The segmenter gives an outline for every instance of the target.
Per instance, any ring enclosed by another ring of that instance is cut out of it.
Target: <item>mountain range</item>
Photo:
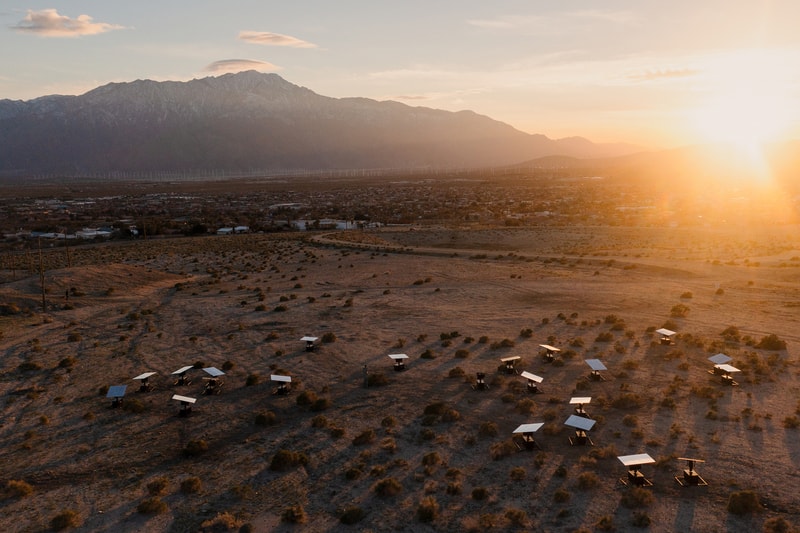
[[[484,167],[515,164],[536,158],[556,155],[577,158],[603,158],[635,153],[637,147],[621,144],[597,144],[580,137],[557,139],[522,132],[509,125],[469,111],[452,112],[364,98],[330,98],[291,83],[276,75],[250,71],[182,82],[141,80],[103,85],[80,96],[46,96],[26,101],[0,100],[0,174],[21,176],[45,173],[78,174],[151,171],[231,170],[290,170]]]

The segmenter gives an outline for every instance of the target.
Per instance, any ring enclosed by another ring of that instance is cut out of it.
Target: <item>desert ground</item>
[[[4,494],[0,508],[0,531],[33,531],[74,527],[82,531],[612,531],[788,531],[800,528],[800,364],[800,233],[797,228],[617,228],[613,227],[531,228],[407,227],[365,231],[156,239],[73,248],[68,268],[63,249],[44,251],[45,310],[38,271],[6,266],[1,272],[0,457]],[[570,445],[571,396],[591,396],[586,411],[597,424],[587,433],[594,445]],[[645,452],[656,461],[641,468],[651,487],[625,487],[626,469],[616,457]],[[539,450],[517,449],[511,435],[520,424],[544,422],[535,437]],[[720,352],[732,356],[737,386],[724,385],[707,358]],[[708,485],[683,487],[676,481],[686,466],[680,457],[704,459],[696,468]],[[203,395],[204,366],[226,370],[220,395]],[[190,416],[181,417],[173,393],[197,398]],[[271,374],[291,375],[291,393],[277,396]],[[128,385],[122,407],[112,408],[107,386]],[[521,370],[542,376],[541,394],[529,394]],[[153,392],[139,392],[135,375],[155,371]],[[605,363],[604,381],[588,380],[590,357]],[[191,385],[176,386],[171,372],[190,364]],[[395,372],[388,354],[407,353],[406,371]],[[661,345],[655,328],[677,331],[673,346]],[[730,502],[744,493],[759,502],[754,510]],[[560,348],[555,362],[546,363],[540,343]],[[520,356],[515,373],[505,373],[501,358]],[[485,372],[489,390],[474,390],[476,372]],[[320,338],[311,353],[299,339],[307,334]]]

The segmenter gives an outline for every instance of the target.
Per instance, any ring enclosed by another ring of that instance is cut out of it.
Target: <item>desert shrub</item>
[[[337,339],[336,335],[332,332],[326,332],[321,338],[321,342],[326,343],[332,343],[336,341]]]
[[[297,396],[296,400],[296,404],[300,406],[309,406],[318,400],[317,394],[312,391],[308,390],[304,390]]]
[[[181,481],[180,488],[181,492],[185,494],[194,494],[199,493],[202,488],[202,483],[200,478],[194,476],[186,478]]]
[[[460,495],[462,492],[462,486],[460,482],[454,481],[453,482],[449,482],[445,490],[446,494],[451,495]]]
[[[28,483],[22,480],[8,480],[6,484],[4,492],[6,497],[17,498],[23,498],[33,493],[33,487]]]
[[[449,371],[448,376],[451,378],[463,377],[465,375],[465,371],[460,367],[454,367]]]
[[[461,419],[460,413],[456,410],[452,408],[448,408],[442,415],[442,421],[450,423],[455,422]]]
[[[484,336],[479,337],[478,342],[478,343],[483,344],[485,344],[489,342],[489,337],[484,335]]]
[[[615,398],[611,401],[611,406],[615,408],[624,409],[636,408],[641,407],[644,403],[644,399],[637,394],[633,393],[624,393],[619,396]]]
[[[270,463],[270,470],[277,471],[284,471],[297,466],[308,464],[308,458],[304,453],[296,452],[285,449],[280,449],[273,457]]]
[[[395,427],[397,424],[397,420],[394,416],[388,415],[381,420],[381,426],[384,427],[388,428]]]
[[[767,350],[778,351],[786,350],[786,342],[782,340],[774,334],[771,334],[763,337],[762,338],[757,345],[756,343],[756,348]]]
[[[60,360],[58,365],[60,369],[61,368],[70,369],[74,367],[77,363],[77,359],[71,356],[69,356]]]
[[[81,519],[77,512],[70,509],[66,509],[53,517],[50,522],[50,528],[54,531],[61,531],[70,528],[75,528],[81,526]]]
[[[532,337],[534,331],[530,328],[525,328],[520,331],[520,336],[524,338],[528,338]]]
[[[323,415],[318,415],[313,417],[311,422],[311,426],[315,428],[325,428],[329,426],[329,420]]]
[[[613,517],[610,515],[601,516],[595,524],[595,529],[602,531],[613,531],[616,529],[613,522]]]
[[[234,369],[236,365],[233,361],[228,360],[224,362],[222,366],[222,370],[227,372],[232,370]]]
[[[285,305],[282,304],[277,306],[272,310],[275,312],[284,312],[288,311],[288,307]]]
[[[147,484],[147,491],[150,496],[159,496],[165,493],[169,483],[168,478],[162,476],[155,479]]]
[[[436,499],[432,496],[429,496],[422,499],[417,509],[417,518],[420,522],[429,523],[435,520],[439,513],[439,505]]]
[[[490,446],[490,455],[493,460],[499,460],[511,456],[516,450],[516,446],[512,441],[509,440],[495,443]]]
[[[385,374],[381,373],[370,373],[367,378],[367,382],[368,386],[386,386],[389,382],[388,378]]]
[[[397,479],[389,477],[391,478],[384,478],[377,483],[374,490],[377,495],[381,497],[390,497],[398,495],[402,490],[402,484]]]
[[[354,438],[352,442],[353,445],[361,445],[368,444],[373,442],[375,438],[375,431],[372,429],[366,429]]]
[[[420,358],[425,359],[434,359],[436,358],[436,354],[430,349],[426,349],[420,356]]]
[[[204,532],[220,532],[234,531],[238,529],[241,533],[245,533],[239,528],[245,528],[244,524],[232,514],[228,512],[217,513],[216,517],[201,522],[199,531]],[[252,531],[252,526],[249,527],[250,531]]]
[[[280,422],[277,416],[273,411],[263,411],[256,414],[254,421],[256,425],[263,426],[271,426],[276,425]]]
[[[649,491],[639,487],[633,487],[622,494],[621,503],[625,508],[634,509],[649,506],[654,500],[654,495]]]
[[[693,293],[690,291],[685,291],[687,292],[682,293],[680,297],[680,298],[685,299],[690,299],[693,297]]]
[[[167,511],[167,504],[157,497],[152,497],[140,502],[137,506],[137,513],[153,515],[161,514]]]
[[[246,379],[245,386],[254,386],[259,384],[260,380],[260,375],[257,373],[253,373],[248,375]]]
[[[322,411],[327,409],[332,404],[328,398],[318,398],[311,406],[311,411],[316,412]]]
[[[783,423],[783,427],[787,429],[795,429],[800,427],[800,418],[796,415],[792,415],[784,418]]]
[[[189,440],[183,450],[183,455],[186,457],[196,457],[205,453],[208,449],[208,445],[205,440]]]
[[[577,481],[577,485],[579,489],[586,490],[591,489],[599,486],[600,480],[596,473],[591,471],[586,471],[578,475]]]
[[[28,372],[40,370],[44,367],[36,362],[24,362],[18,365],[17,369],[22,372]],[[105,391],[103,394],[105,395]]]
[[[563,503],[567,502],[571,498],[571,494],[565,488],[561,487],[556,490],[553,495],[554,501],[558,503]]]
[[[466,349],[458,349],[454,354],[456,358],[461,358],[463,359],[469,357],[470,353],[470,351]]]
[[[684,304],[680,303],[673,306],[670,311],[670,317],[675,318],[683,318],[687,316],[690,310],[690,308]]]
[[[510,470],[509,475],[511,479],[517,481],[521,481],[525,479],[526,475],[526,470],[522,467],[515,467]]]
[[[479,427],[478,434],[482,437],[493,437],[497,436],[499,430],[497,424],[490,421],[486,421],[481,423]]]
[[[284,510],[281,515],[281,521],[286,523],[297,524],[301,524],[306,522],[307,518],[304,508],[300,505],[295,505],[297,506],[292,506],[285,509]]]
[[[622,421],[623,425],[627,426],[628,427],[634,427],[638,426],[638,419],[635,415],[629,414],[628,414],[623,417]]]
[[[791,524],[782,517],[773,517],[766,520],[763,525],[763,533],[792,533],[796,531]]]
[[[340,522],[347,525],[351,525],[355,524],[359,522],[364,518],[366,513],[362,508],[358,507],[349,507],[344,509],[340,517]]]
[[[610,332],[600,332],[595,339],[595,342],[610,342],[614,340],[614,334]]]
[[[727,508],[728,512],[737,515],[742,515],[754,513],[760,510],[761,508],[760,502],[758,496],[754,491],[747,490],[730,493]]]
[[[487,499],[489,495],[489,490],[485,487],[475,487],[471,492],[471,496],[473,500],[481,501]]]
[[[515,346],[515,342],[507,338],[502,339],[504,340],[494,342],[490,344],[490,349],[495,350],[497,349],[510,348]]]
[[[82,337],[80,333],[76,332],[70,332],[67,337],[67,341],[70,342],[78,342],[82,340]]]
[[[510,508],[505,511],[504,515],[509,522],[512,527],[525,527],[528,523],[528,518],[526,513],[524,510],[516,508]]]
[[[447,403],[440,401],[429,404],[425,407],[423,413],[425,415],[442,415],[447,408]]]

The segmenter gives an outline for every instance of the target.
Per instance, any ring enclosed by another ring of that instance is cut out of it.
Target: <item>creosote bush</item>
[[[205,440],[189,440],[183,450],[183,455],[186,457],[196,457],[205,453],[208,449],[208,445]]]
[[[352,442],[353,445],[363,445],[371,443],[375,440],[375,431],[372,429],[366,429],[354,438]]]
[[[166,512],[168,508],[166,503],[157,497],[152,497],[140,502],[137,506],[137,511],[141,514],[157,515]]]
[[[378,496],[385,497],[390,497],[398,495],[402,490],[402,485],[396,478],[384,478],[377,483],[375,487],[375,492]]]
[[[731,493],[728,500],[727,509],[729,513],[740,515],[751,514],[762,510],[758,496],[754,491],[748,490],[744,490]]]
[[[4,494],[5,497],[18,498],[23,498],[33,493],[33,487],[28,483],[22,480],[10,480],[6,482]]]
[[[622,494],[621,503],[625,508],[634,509],[648,506],[654,501],[654,497],[652,493],[644,488],[637,487],[633,487]]]
[[[286,523],[299,524],[306,523],[307,517],[303,507],[300,505],[295,505],[297,506],[292,506],[285,509],[284,510],[281,515],[281,520]]]
[[[181,492],[185,494],[195,494],[200,492],[202,488],[202,482],[199,477],[192,476],[194,477],[188,477],[181,481],[180,488]]]
[[[297,466],[308,464],[308,458],[305,453],[295,452],[285,449],[280,449],[273,457],[270,463],[270,470],[277,471],[284,471]]]

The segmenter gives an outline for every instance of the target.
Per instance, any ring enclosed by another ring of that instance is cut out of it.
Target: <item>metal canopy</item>
[[[194,398],[184,396],[176,394],[172,396],[172,399],[175,400],[183,402],[192,404],[196,403],[197,400]]]
[[[505,363],[513,361],[519,360],[522,358],[519,356],[509,356],[511,357],[501,358],[500,361]]]
[[[584,361],[588,364],[592,370],[596,371],[607,370],[607,367],[598,359],[588,359]]]
[[[273,381],[280,382],[287,382],[285,383],[291,382],[291,378],[290,376],[280,375],[271,375],[270,379]]]
[[[110,386],[107,393],[106,398],[121,398],[125,396],[127,385],[117,385],[113,386]]]
[[[663,335],[668,337],[676,334],[677,333],[666,328],[656,329],[656,333]]]
[[[543,421],[542,423],[538,423],[522,424],[511,433],[532,433],[537,431],[544,425]]]
[[[554,352],[559,352],[562,351],[558,348],[545,344],[540,344],[539,346],[549,351]]]
[[[304,336],[299,340],[306,342],[314,342],[318,340],[318,337],[312,336]]]
[[[141,374],[131,379],[136,380],[143,380],[147,379],[152,376],[157,374],[157,372],[148,372]]]
[[[637,454],[624,456],[618,456],[618,458],[622,463],[626,467],[632,466],[636,466],[646,464],[650,464],[655,463],[654,459],[646,453],[641,454]]]
[[[182,374],[189,370],[193,368],[193,366],[185,366],[171,373],[174,375],[177,374]]]
[[[587,404],[591,402],[591,397],[572,397],[569,403],[572,404]]]
[[[728,363],[733,359],[731,357],[723,353],[719,353],[707,359],[716,365],[720,365]]]
[[[714,366],[727,373],[733,373],[740,372],[740,370],[739,369],[728,364],[719,364]]]
[[[407,359],[410,357],[406,354],[389,354],[388,357],[394,360],[398,360]]]
[[[526,371],[523,371],[521,374],[522,377],[534,382],[539,383],[543,382],[543,378],[539,376]]]
[[[682,457],[680,457],[676,459],[680,461],[688,461],[696,463],[703,463],[706,461],[701,459]]]
[[[570,417],[565,421],[565,425],[581,430],[585,431],[589,430],[595,425],[596,421],[591,419],[575,415],[570,415]]]
[[[225,373],[215,367],[206,367],[208,368],[203,368],[204,371],[213,377],[218,377],[224,375]]]

